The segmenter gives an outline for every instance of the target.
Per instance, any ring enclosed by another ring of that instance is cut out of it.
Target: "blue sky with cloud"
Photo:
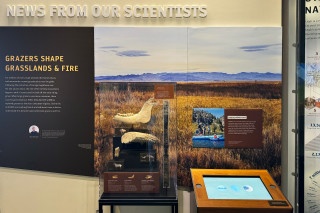
[[[122,47],[119,46],[103,46],[99,48],[103,49],[117,49]]]
[[[108,76],[134,74],[153,73],[168,72],[172,73],[179,72],[186,72],[187,68],[187,28],[147,28],[95,27],[95,76]]]
[[[119,56],[134,57],[149,56],[151,56],[146,52],[148,51],[136,50],[126,50],[128,51],[123,51],[117,52],[116,56],[117,55]]]
[[[269,45],[261,45],[245,46],[239,48],[247,52],[251,52],[264,51],[268,50],[268,48],[271,48],[273,46],[280,46],[281,48],[281,44],[273,44]]]
[[[134,28],[96,27],[95,32],[95,76],[109,76],[133,74],[154,73],[158,73],[165,72],[169,73],[204,72],[221,72],[232,74],[243,72],[255,72],[264,73],[268,72],[277,73],[281,73],[281,28],[275,27],[266,28],[230,27],[190,28]]]

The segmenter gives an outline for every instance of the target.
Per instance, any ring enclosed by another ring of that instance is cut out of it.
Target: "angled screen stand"
[[[211,169],[191,169],[194,190],[195,192],[198,213],[205,213],[209,212],[222,213],[231,213],[235,212],[240,213],[263,213],[292,213],[292,208],[290,204],[284,196],[270,175],[267,170],[245,170]]]

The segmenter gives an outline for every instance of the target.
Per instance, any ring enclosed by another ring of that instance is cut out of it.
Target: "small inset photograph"
[[[193,137],[192,139],[194,148],[225,148],[224,125],[224,109],[216,108],[193,108]]]
[[[305,100],[305,108],[307,109],[311,109],[315,107],[316,105],[316,101],[315,97],[306,97]]]
[[[318,99],[315,99],[315,106],[318,108],[320,108],[320,98],[316,98]]]
[[[29,134],[32,136],[38,136],[39,135],[39,131],[40,131],[38,126],[34,125],[33,125],[29,127]]]

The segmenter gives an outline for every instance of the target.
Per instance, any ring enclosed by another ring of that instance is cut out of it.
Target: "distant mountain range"
[[[154,82],[163,81],[181,82],[194,81],[192,82],[203,81],[281,81],[283,75],[275,73],[271,73],[243,72],[235,74],[230,74],[219,72],[192,72],[188,73],[158,73],[154,74],[150,73],[146,73],[139,75],[132,75],[134,74],[129,75],[107,76],[101,76],[95,77],[95,81],[126,81],[145,82],[156,81]]]

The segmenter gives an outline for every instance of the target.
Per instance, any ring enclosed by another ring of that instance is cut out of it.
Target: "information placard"
[[[0,115],[1,119],[0,126],[1,139],[0,144],[0,166],[81,175],[93,175],[93,137],[94,129],[93,124],[94,102],[93,98],[94,92],[94,61],[93,28],[0,28],[0,43],[1,47],[0,58]]]

